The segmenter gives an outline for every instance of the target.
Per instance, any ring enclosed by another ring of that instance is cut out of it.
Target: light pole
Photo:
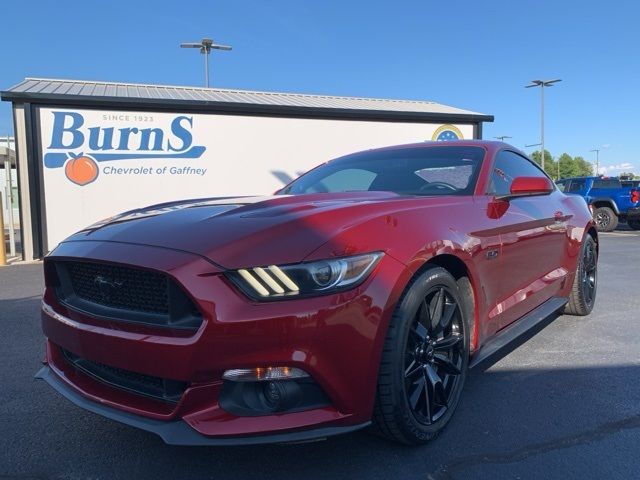
[[[545,160],[544,137],[544,88],[553,86],[553,84],[561,81],[561,79],[555,79],[551,80],[532,80],[530,85],[525,86],[525,88],[540,87],[541,89],[541,166],[544,171],[545,165]]]
[[[592,152],[596,152],[596,170],[595,175],[598,176],[599,174],[599,149],[593,149],[589,151]]]
[[[536,147],[541,145],[541,143],[534,143],[536,144],[531,144],[525,145],[525,149],[526,148]],[[541,161],[542,163],[542,158]]]
[[[212,39],[203,38],[200,43],[181,43],[180,46],[182,48],[199,48],[201,54],[204,54],[205,60],[205,87],[209,88],[209,61],[208,57],[212,49],[223,50],[228,51],[232,50],[232,47],[227,45],[215,44]]]
[[[513,137],[505,135],[501,136],[498,136],[494,137],[494,138],[503,142],[506,140],[504,139],[509,139],[513,138]]]

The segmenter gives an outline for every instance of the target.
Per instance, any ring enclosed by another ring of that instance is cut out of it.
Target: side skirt
[[[487,368],[512,350],[526,341],[535,333],[546,326],[551,321],[555,319],[554,315],[567,303],[568,299],[559,297],[553,297],[548,300],[521,318],[505,328],[498,333],[485,344],[471,357],[469,364],[469,368],[475,368],[479,366]],[[550,321],[545,323],[546,319]]]

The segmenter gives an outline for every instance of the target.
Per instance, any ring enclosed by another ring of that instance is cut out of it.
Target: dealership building
[[[13,109],[23,257],[28,260],[41,258],[67,236],[88,225],[121,212],[163,202],[192,198],[271,194],[301,173],[327,160],[355,151],[397,144],[437,140],[482,138],[482,123],[494,121],[492,116],[427,101],[397,100],[156,85],[29,78],[0,93],[2,100],[12,102]]]

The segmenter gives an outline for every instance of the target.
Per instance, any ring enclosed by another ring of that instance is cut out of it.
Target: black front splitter
[[[282,443],[301,443],[319,440],[332,436],[352,432],[367,427],[371,422],[351,426],[331,427],[325,427],[314,429],[264,435],[237,437],[208,437],[199,433],[182,420],[165,421],[139,416],[91,401],[67,385],[53,372],[49,366],[44,366],[34,377],[44,380],[59,393],[76,405],[84,409],[107,418],[153,433],[161,437],[164,442],[171,445],[194,446],[231,446]]]

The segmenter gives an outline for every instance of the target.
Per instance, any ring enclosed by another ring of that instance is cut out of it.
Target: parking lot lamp
[[[205,61],[205,87],[209,88],[209,55],[212,49],[223,50],[228,51],[232,50],[232,46],[223,45],[214,43],[212,39],[204,38],[198,43],[196,42],[192,43],[181,43],[180,46],[182,48],[196,48],[200,49],[200,53],[204,55]]]
[[[544,171],[545,165],[544,135],[544,88],[553,86],[553,84],[561,81],[561,79],[554,79],[552,80],[532,80],[531,84],[525,86],[525,88],[540,87],[541,89],[541,166]]]

